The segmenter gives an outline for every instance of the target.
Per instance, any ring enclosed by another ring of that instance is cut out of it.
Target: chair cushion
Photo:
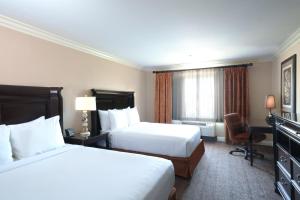
[[[235,135],[234,136],[233,138],[232,136],[232,142],[235,143],[247,143],[249,140],[249,134],[246,132],[241,132],[243,133],[239,133]]]

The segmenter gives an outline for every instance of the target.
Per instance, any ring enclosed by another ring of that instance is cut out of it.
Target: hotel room
[[[225,0],[211,1],[197,0],[169,0],[153,1],[139,0],[123,1],[117,0],[103,1],[63,0],[59,1],[9,0],[0,2],[0,200],[66,200],[240,200],[244,199],[267,200],[273,199],[300,200],[300,119],[297,114],[300,110],[300,68],[298,58],[300,51],[300,1],[258,0],[251,1]]]

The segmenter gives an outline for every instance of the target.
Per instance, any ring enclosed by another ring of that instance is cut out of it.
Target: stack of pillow
[[[125,109],[120,109],[106,110],[108,111],[102,110],[98,110],[100,120],[101,128],[102,131],[110,131],[122,128],[125,128],[139,123],[140,119],[138,111],[136,107],[132,108],[129,107]]]
[[[0,125],[0,165],[11,162],[15,159],[20,159],[36,155],[51,150],[61,147],[65,145],[60,126],[59,120],[59,116],[52,117],[47,119],[46,120],[44,116],[29,122],[20,124],[12,125]]]

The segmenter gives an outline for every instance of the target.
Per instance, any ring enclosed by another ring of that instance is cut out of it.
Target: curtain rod
[[[244,67],[253,66],[253,63],[247,63],[245,64],[240,64],[230,65],[222,66],[214,67],[198,68],[183,69],[173,70],[165,70],[157,71],[153,71],[153,73],[159,73],[174,72],[179,72],[193,70],[206,69],[210,69],[215,68],[213,69],[223,68],[238,67]]]

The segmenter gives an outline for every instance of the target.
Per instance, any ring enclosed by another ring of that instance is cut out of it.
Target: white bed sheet
[[[13,162],[0,167],[0,199],[7,200],[64,200],[68,199],[77,200],[142,200],[167,199],[170,192],[174,184],[175,178],[173,166],[170,161],[153,157],[98,149],[73,145],[68,146],[36,156]]]
[[[141,152],[172,156],[173,157],[189,157],[200,142],[201,140],[200,130],[199,126],[190,125],[174,124],[167,124],[155,123],[141,122],[137,124],[129,127],[115,130],[110,132],[110,139],[112,148],[116,148]]]

